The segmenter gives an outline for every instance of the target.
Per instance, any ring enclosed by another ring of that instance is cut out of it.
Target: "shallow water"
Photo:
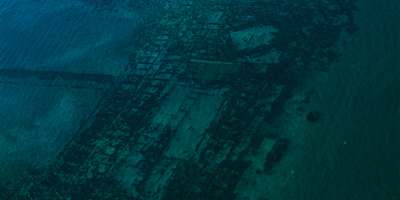
[[[291,104],[286,105],[286,112],[276,121],[277,129],[294,142],[283,160],[277,166],[277,171],[265,185],[269,189],[265,194],[270,200],[290,199],[400,199],[400,96],[400,16],[400,3],[388,0],[380,1],[370,1],[357,3],[360,11],[356,13],[356,24],[360,29],[352,34],[344,33],[335,49],[342,53],[339,62],[332,64],[330,72],[314,72],[297,90],[298,95],[310,90],[315,91],[307,108],[309,110],[320,110],[323,114],[322,119],[314,123],[304,123],[305,116],[293,117],[290,112]],[[79,1],[65,3],[59,2],[28,2],[22,1],[0,1],[2,31],[0,31],[0,69],[31,69],[47,71],[65,71],[81,73],[98,73],[119,75],[129,60],[123,52],[106,51],[115,48],[135,30],[142,19],[138,15],[128,16],[106,11],[107,16],[92,13],[92,7]],[[78,126],[71,121],[54,124],[50,121],[37,125],[37,115],[50,116],[55,119],[60,113],[46,113],[44,107],[61,102],[64,98],[57,96],[59,92],[46,89],[32,89],[30,94],[18,86],[1,89],[2,104],[5,111],[0,117],[14,116],[9,121],[2,120],[9,125],[29,123],[38,127],[46,123],[51,124],[51,132],[40,130],[45,135],[31,136],[47,146],[40,148],[46,150],[52,160],[60,150],[56,143],[49,145],[45,141],[61,126]],[[89,92],[84,91],[72,94],[65,92],[69,102],[74,102]],[[78,112],[69,112],[77,109],[79,102],[69,105],[65,115],[73,113],[78,118],[84,114]],[[26,111],[16,113],[8,107],[14,103],[19,105],[18,109]],[[32,159],[33,156],[24,153],[27,149],[19,149],[18,154]],[[100,98],[101,94],[95,93],[87,98]],[[44,158],[37,156],[38,163]],[[13,118],[18,118],[22,121],[15,122]]]
[[[0,20],[2,31],[0,31],[0,69],[23,69],[53,71],[64,71],[82,73],[99,73],[117,75],[122,71],[128,61],[127,57],[123,52],[123,46],[119,53],[111,50],[117,48],[121,41],[125,41],[138,26],[145,16],[141,16],[131,11],[129,15],[124,14],[124,10],[120,10],[119,13],[112,11],[94,12],[96,9],[94,5],[88,4],[83,1],[75,0],[66,2],[62,1],[37,1],[29,2],[21,0],[13,1],[6,0],[0,5],[1,11],[1,16]]]

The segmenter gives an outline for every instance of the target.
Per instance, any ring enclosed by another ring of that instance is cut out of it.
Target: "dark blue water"
[[[332,66],[333,71],[326,75],[318,76],[308,83],[318,90],[311,107],[320,110],[327,115],[320,123],[308,125],[295,132],[297,135],[290,135],[298,146],[293,148],[303,152],[301,157],[298,152],[292,154],[299,155],[299,159],[293,158],[294,161],[288,161],[286,171],[294,170],[292,175],[282,179],[288,182],[272,199],[371,199],[400,199],[400,193],[400,28],[397,21],[400,20],[400,1],[364,1],[357,4],[361,11],[356,14],[356,24],[360,27],[360,31],[352,35],[343,33],[340,41],[336,48],[343,54],[340,61]]]

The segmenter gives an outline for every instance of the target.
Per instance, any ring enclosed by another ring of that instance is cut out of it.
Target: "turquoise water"
[[[0,37],[0,69],[24,69],[50,71],[62,71],[82,73],[99,73],[117,75],[123,70],[128,61],[125,51],[128,38],[132,37],[132,33],[138,29],[139,24],[143,22],[146,16],[133,12],[126,13],[122,8],[119,12],[108,11],[104,12],[94,12],[96,9],[94,5],[80,0],[64,1],[43,1],[5,0],[0,3],[0,22],[1,26]]]

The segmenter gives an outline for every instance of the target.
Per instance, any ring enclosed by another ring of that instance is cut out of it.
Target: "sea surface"
[[[339,61],[333,64],[329,73],[312,73],[297,90],[299,94],[312,89],[316,91],[310,103],[310,108],[319,110],[324,114],[321,120],[316,123],[304,123],[284,114],[275,122],[293,143],[279,169],[268,185],[270,200],[282,200],[295,199],[301,200],[376,199],[389,200],[400,199],[400,0],[360,0],[356,4],[360,11],[355,11],[355,22],[359,29],[354,33],[343,33],[335,49],[342,54]],[[5,0],[0,2],[0,69],[24,69],[48,71],[65,71],[77,73],[97,73],[115,75],[120,74],[128,61],[124,51],[115,52],[109,49],[128,48],[125,44],[118,43],[125,40],[149,17],[129,12],[125,15],[106,12],[106,17],[98,13],[92,13],[92,7],[82,1],[45,1]],[[39,135],[29,138],[18,138],[22,140],[35,140],[42,143],[47,137],[51,137],[51,131],[38,129],[37,126],[51,122],[40,121],[41,111],[55,101],[59,102],[66,94],[42,89],[33,89],[16,86],[0,87],[0,107],[3,111],[0,115],[0,119],[5,119],[0,125],[9,129],[15,124],[24,124],[23,131],[34,130]],[[46,159],[52,160],[59,151],[50,143],[51,152],[47,152]],[[68,121],[52,126],[51,130],[55,130],[60,126],[78,126],[72,122]],[[15,151],[15,155],[30,157],[23,151],[30,151],[33,147]],[[9,106],[15,104],[20,111],[11,110]],[[94,93],[90,98],[98,98],[102,94]],[[52,113],[55,117],[60,114],[65,115],[69,113]],[[82,113],[70,111],[75,115],[82,115]],[[74,98],[84,94],[74,94]],[[71,110],[75,104],[67,106]],[[41,162],[41,158],[37,158],[37,163]],[[47,147],[36,147],[42,150]]]

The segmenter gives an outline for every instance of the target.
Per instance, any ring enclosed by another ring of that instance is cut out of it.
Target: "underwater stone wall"
[[[91,118],[88,128],[81,131],[48,170],[34,175],[8,194],[11,199],[182,199],[247,199],[245,195],[237,193],[245,172],[258,176],[267,176],[274,173],[274,168],[284,157],[292,142],[276,133],[260,133],[260,127],[267,123],[272,124],[283,111],[285,102],[290,99],[293,91],[311,71],[329,71],[329,64],[337,60],[339,56],[332,48],[342,31],[354,31],[351,13],[355,8],[351,1],[329,1],[317,2],[303,0],[295,2],[245,1],[159,1],[166,13],[159,18],[156,28],[141,37],[142,49],[132,52],[124,74],[117,80]]]

